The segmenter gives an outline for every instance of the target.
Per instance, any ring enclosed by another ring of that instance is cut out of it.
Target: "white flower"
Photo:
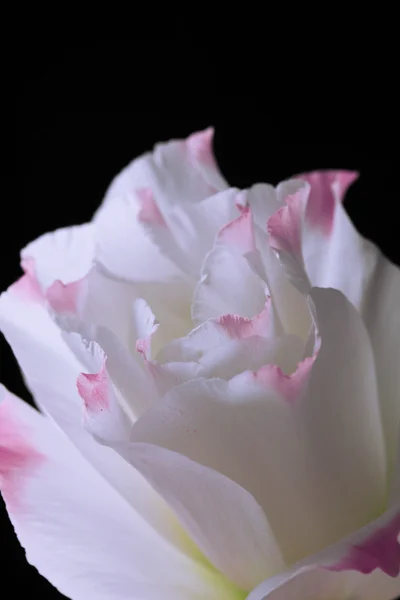
[[[29,561],[63,593],[74,600],[263,600],[392,600],[400,590],[400,449],[400,273],[374,246],[356,233],[340,203],[355,174],[343,171],[312,173],[280,184],[276,189],[263,183],[243,191],[229,188],[218,170],[211,151],[212,129],[183,140],[170,142],[135,160],[115,179],[92,222],[41,236],[22,251],[23,277],[0,297],[0,322],[42,415],[6,391],[0,409],[0,485],[11,519]]]

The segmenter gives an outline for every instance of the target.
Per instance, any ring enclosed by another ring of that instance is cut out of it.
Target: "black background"
[[[0,276],[2,291],[19,276],[19,250],[44,231],[89,220],[112,177],[134,157],[149,149],[158,141],[181,137],[213,124],[215,128],[215,153],[223,174],[232,185],[245,187],[259,181],[275,183],[296,173],[321,168],[344,168],[358,170],[362,177],[348,192],[346,207],[358,229],[377,244],[389,258],[400,265],[398,166],[389,147],[372,141],[366,136],[355,145],[346,143],[346,135],[335,130],[327,113],[318,125],[319,138],[315,139],[315,122],[312,133],[307,134],[307,122],[299,129],[286,129],[270,109],[262,88],[252,97],[229,93],[217,95],[206,72],[202,74],[201,91],[196,88],[196,78],[190,79],[178,62],[158,65],[157,72],[149,62],[130,61],[129,49],[96,48],[68,48],[31,52],[18,67],[18,83],[15,118],[15,173],[12,179],[11,195],[2,199],[2,260]],[[28,597],[57,599],[62,597],[26,562],[1,503],[0,508],[0,538],[2,573],[11,577],[14,595],[29,590]],[[29,401],[29,396],[22,383],[18,368],[5,341],[0,338],[0,380],[11,390]],[[173,87],[180,77],[189,83],[183,87]],[[112,110],[103,110],[106,100],[112,100]]]

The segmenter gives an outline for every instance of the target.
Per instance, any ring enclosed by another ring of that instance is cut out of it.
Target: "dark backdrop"
[[[346,206],[358,229],[380,246],[388,257],[400,265],[398,201],[398,167],[389,148],[364,137],[358,144],[335,143],[339,134],[341,143],[347,138],[330,127],[328,114],[320,127],[320,138],[308,137],[306,125],[299,131],[288,131],[282,126],[280,135],[276,133],[276,117],[271,113],[261,91],[254,99],[230,96],[222,96],[195,102],[189,92],[178,119],[175,111],[165,107],[163,94],[170,98],[174,91],[166,88],[154,92],[141,84],[132,96],[130,112],[75,111],[70,108],[83,108],[87,95],[114,86],[116,97],[125,96],[128,73],[112,53],[100,53],[94,49],[70,48],[52,55],[38,53],[30,58],[21,75],[21,84],[17,99],[15,143],[16,171],[13,179],[11,196],[2,200],[2,238],[1,290],[6,289],[19,275],[19,249],[43,232],[89,220],[112,177],[135,156],[151,148],[155,142],[188,134],[211,125],[215,126],[215,153],[223,173],[232,185],[244,187],[259,181],[275,183],[296,173],[319,168],[344,168],[359,170],[362,178],[349,190]],[[57,599],[62,597],[24,561],[24,553],[15,538],[2,504],[0,504],[0,544],[2,555],[2,572],[11,579],[14,596],[29,589],[28,597]],[[0,338],[0,379],[10,390],[29,400],[15,362],[5,341]],[[84,100],[76,102],[81,94]]]

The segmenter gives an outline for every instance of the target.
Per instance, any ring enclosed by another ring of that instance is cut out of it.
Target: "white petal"
[[[104,203],[108,206],[117,197],[139,188],[151,187],[161,209],[177,204],[192,203],[200,201],[210,195],[227,187],[226,183],[219,172],[212,152],[213,128],[193,134],[186,140],[174,140],[156,145],[153,153],[148,153],[131,162],[112,182],[107,192]]]
[[[150,523],[176,544],[181,545],[181,535],[167,507],[153,491],[140,474],[128,466],[115,452],[94,442],[91,437],[82,427],[82,401],[78,393],[76,382],[79,375],[85,369],[81,353],[78,359],[65,343],[59,329],[49,316],[45,308],[39,303],[22,301],[12,290],[1,295],[0,302],[0,326],[17,359],[37,404],[43,412],[51,416],[91,465]],[[117,365],[114,356],[110,360],[110,366],[121,388],[128,387],[124,378],[118,373],[123,365]],[[170,520],[164,518],[165,514],[170,515]],[[135,380],[139,387],[141,379]]]
[[[235,205],[238,189],[228,189],[205,199],[197,203],[187,203],[174,207],[163,216],[163,222],[147,222],[145,226],[156,245],[160,248],[161,252],[167,256],[189,276],[198,277],[204,258],[212,248],[217,234],[221,227],[237,216],[237,209]]]
[[[248,600],[307,600],[311,598],[318,600],[354,600],[393,600],[400,590],[400,545],[398,540],[400,532],[400,512],[391,510],[385,513],[375,521],[332,546],[315,555],[308,557],[284,573],[265,581],[249,595]]]
[[[210,318],[217,318],[225,314],[234,313],[243,317],[252,317],[261,312],[265,303],[265,287],[260,280],[253,272],[243,256],[220,244],[216,244],[205,260],[200,281],[195,289],[192,307],[192,317],[195,324],[199,324]]]
[[[400,346],[398,342],[400,334],[400,314],[398,310],[398,299],[400,295],[400,271],[382,255],[374,245],[360,236],[353,226],[340,202],[348,186],[356,178],[354,173],[339,171],[307,174],[304,178],[312,185],[308,199],[297,198],[297,210],[289,228],[276,213],[269,222],[270,231],[274,234],[281,232],[281,240],[287,244],[297,236],[299,244],[297,248],[292,247],[291,257],[296,263],[304,265],[307,277],[313,286],[332,287],[342,291],[361,313],[371,338],[378,376],[378,384],[386,443],[389,477],[394,471],[398,430],[400,423],[400,405],[397,392],[400,388]],[[271,242],[276,248],[276,236]]]
[[[265,230],[268,218],[280,207],[281,203],[278,197],[277,192],[273,186],[265,184],[255,184],[250,190],[245,190],[244,194],[246,203],[250,206],[256,225],[263,230]]]
[[[255,235],[256,245],[261,257],[263,272],[262,276],[267,285],[273,301],[274,307],[285,331],[299,336],[306,339],[311,324],[309,318],[307,307],[305,300],[294,286],[289,283],[283,272],[277,257],[268,243],[267,226],[267,221],[280,207],[284,206],[284,201],[288,194],[293,194],[305,184],[298,180],[289,180],[281,183],[275,189],[263,184],[256,185],[246,191],[246,198],[252,212],[255,224]],[[250,262],[252,257],[248,255]]]
[[[346,574],[342,574],[332,573],[323,569],[313,568],[304,568],[271,578],[262,584],[247,597],[247,600],[339,600],[350,600],[346,592]],[[351,600],[361,600],[361,598],[351,596]]]
[[[257,248],[259,250],[263,271],[261,275],[267,286],[272,299],[276,314],[285,332],[300,336],[304,340],[307,338],[311,325],[306,299],[293,284],[289,281],[282,268],[279,258],[269,245],[267,232],[256,226],[255,233]],[[247,258],[251,264],[252,257],[248,256]]]
[[[400,592],[400,577],[393,578],[378,571],[365,576],[351,571],[335,573],[316,567],[302,569],[269,579],[250,594],[246,600],[362,600],[395,600]]]
[[[111,272],[117,276],[136,281],[167,280],[179,276],[181,267],[184,271],[198,271],[202,258],[211,245],[206,239],[215,235],[219,220],[224,219],[229,206],[222,198],[218,203],[219,207],[209,212],[209,204],[196,209],[195,204],[228,187],[218,170],[212,154],[212,139],[213,131],[209,129],[189,137],[186,141],[177,140],[156,146],[155,150],[135,160],[115,178],[108,191],[104,202],[95,216],[98,234],[98,259]],[[188,243],[191,255],[195,251],[192,259],[187,253]]]
[[[284,568],[282,559],[270,528],[261,508],[250,494],[232,481],[211,469],[194,462],[179,454],[150,444],[133,443],[128,446],[118,449],[151,483],[173,508],[182,523],[210,561],[232,581],[242,589],[249,590],[264,578]]]
[[[128,194],[113,198],[102,207],[95,216],[96,248],[96,259],[114,276],[130,281],[168,281],[181,276],[181,272],[159,249],[151,239],[139,219],[140,205],[136,195],[133,191]]]
[[[399,430],[397,446],[397,456],[395,466],[395,470],[390,492],[390,500],[392,504],[400,503],[400,428]]]
[[[94,241],[94,224],[86,224],[78,226],[63,228],[43,235],[29,244],[21,251],[22,260],[34,259],[36,276],[43,290],[49,288],[54,281],[58,280],[65,284],[71,283],[83,278],[89,271],[93,262],[95,246]]]
[[[15,530],[26,551],[28,560],[64,594],[74,600],[107,599],[111,598],[126,600],[135,597],[154,599],[154,588],[163,588],[165,598],[175,599],[175,591],[181,592],[183,598],[196,599],[203,594],[205,598],[214,600],[225,597],[223,584],[217,575],[186,557],[157,535],[105,481],[81,459],[80,454],[52,426],[50,422],[18,399],[10,396],[0,406],[0,426],[2,431],[0,449],[4,455],[1,465],[1,486]]]
[[[142,416],[133,428],[133,436],[140,441],[153,443],[181,453],[193,460],[217,470],[247,489],[263,507],[288,561],[293,562],[331,543],[374,518],[383,504],[386,492],[385,459],[371,349],[364,327],[354,308],[338,291],[316,289],[313,293],[322,342],[314,366],[309,358],[290,378],[274,367],[268,366],[255,373],[244,373],[230,382],[197,380],[181,385],[170,392],[161,403]]]

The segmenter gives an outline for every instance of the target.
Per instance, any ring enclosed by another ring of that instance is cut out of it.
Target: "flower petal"
[[[390,478],[394,472],[398,429],[400,425],[400,405],[395,390],[400,389],[400,346],[398,342],[400,333],[400,314],[397,307],[400,294],[400,271],[384,257],[374,245],[360,236],[351,223],[340,202],[348,186],[355,178],[355,173],[339,172],[308,173],[306,178],[311,186],[309,198],[296,195],[297,208],[291,228],[280,219],[281,229],[277,231],[278,213],[269,220],[269,229],[272,235],[272,243],[281,253],[282,260],[293,283],[298,286],[306,281],[304,273],[313,286],[332,287],[342,291],[361,313],[371,339],[378,376],[378,383],[388,460],[388,473]],[[298,251],[287,252],[295,228],[301,239],[301,256]],[[277,234],[281,231],[281,243],[276,244]],[[282,243],[286,244],[286,252],[282,253]]]
[[[146,223],[146,229],[163,254],[167,256],[190,277],[198,277],[205,256],[212,249],[218,230],[237,215],[235,203],[238,191],[232,188],[206,198],[200,202],[175,206],[164,215],[165,223],[164,227],[157,223]]]
[[[195,290],[192,305],[192,317],[195,324],[199,324],[210,318],[217,318],[225,314],[234,313],[240,316],[249,318],[253,317],[261,312],[265,303],[265,285],[254,273],[243,256],[218,242],[205,259],[200,280]]]
[[[130,192],[113,198],[99,209],[94,218],[96,237],[96,260],[113,276],[129,281],[168,281],[182,277],[182,273],[171,260],[165,256],[154,243],[147,233],[145,228],[139,220],[141,205],[134,189]]]
[[[39,408],[52,418],[87,460],[118,492],[129,503],[153,526],[174,543],[182,546],[182,536],[168,508],[153,491],[140,474],[130,467],[113,451],[94,442],[91,436],[82,428],[82,402],[77,390],[76,383],[79,373],[85,369],[81,353],[72,352],[63,339],[61,331],[51,319],[43,306],[35,302],[26,302],[10,289],[0,297],[0,326],[17,359],[29,387]],[[113,339],[106,335],[99,338],[106,346],[110,353],[109,365],[122,392],[133,387],[126,380],[127,367],[121,372],[127,357],[118,347],[114,348]],[[140,373],[137,378],[131,374],[136,384],[135,391],[140,384]],[[70,334],[78,337],[78,347],[82,340],[77,334]]]
[[[91,269],[95,252],[94,224],[85,224],[80,226],[68,227],[44,234],[29,244],[22,250],[21,255],[23,261],[34,259],[36,277],[43,291],[47,290],[55,281],[59,281],[63,284],[68,284],[82,279]]]
[[[257,328],[262,320],[262,312],[252,320],[230,315],[226,315],[216,320],[208,320],[190,333],[187,337],[176,340],[164,348],[157,357],[158,373],[162,370],[168,373],[176,375],[180,382],[186,381],[199,377],[229,379],[246,370],[256,370],[266,364],[276,364],[286,373],[292,372],[302,356],[304,349],[304,344],[300,338],[293,336],[272,337],[268,335],[268,328],[262,330],[265,335],[245,335]]]
[[[212,128],[207,129],[193,134],[185,140],[175,140],[157,144],[152,153],[147,153],[131,162],[112,182],[105,196],[104,205],[108,205],[117,197],[122,196],[139,188],[151,188],[162,213],[165,208],[176,204],[193,203],[197,202],[228,186],[219,171],[213,155],[212,146],[214,132]]]
[[[227,382],[220,380],[197,380],[183,384],[168,393],[160,404],[151,409],[136,422],[132,434],[135,440],[159,445],[182,454],[225,475],[249,491],[263,508],[281,545],[285,558],[291,563],[326,546],[374,518],[384,503],[386,486],[384,449],[371,350],[365,329],[356,311],[340,293],[333,290],[316,289],[312,292],[322,344],[316,359],[300,365],[297,372],[289,378],[266,367],[255,373],[244,373]]]
[[[230,598],[222,580],[216,574],[185,556],[155,533],[132,509],[82,458],[69,442],[58,433],[48,420],[16,398],[9,395],[0,406],[1,450],[6,452],[6,461],[2,460],[1,488],[17,535],[26,550],[28,560],[63,593],[74,600],[107,599],[112,598],[124,600],[135,596],[154,600],[154,587],[161,586],[165,597],[171,600],[176,598],[175,592],[181,593],[182,597],[195,600],[202,594],[208,599]],[[12,480],[18,481],[18,505],[10,497],[10,489],[16,491]]]
[[[346,538],[297,564],[287,572],[265,581],[249,595],[248,600],[288,600],[292,599],[307,600],[311,597],[317,600],[329,600],[334,597],[340,600],[392,600],[400,590],[400,544],[399,540],[400,526],[400,514],[398,510],[390,510],[374,521]]]
[[[132,281],[167,280],[181,275],[181,269],[187,272],[198,271],[207,246],[207,239],[217,231],[219,221],[226,222],[225,210],[232,210],[223,197],[216,200],[214,210],[207,204],[201,205],[201,201],[228,187],[220,174],[212,155],[212,138],[213,130],[209,129],[189,137],[186,141],[176,140],[157,145],[154,151],[136,159],[118,175],[112,183],[100,208],[94,218],[97,226],[98,260],[113,274]]]
[[[288,281],[274,252],[269,245],[266,230],[267,221],[281,205],[281,196],[283,191],[298,190],[305,183],[288,181],[280,184],[276,190],[270,186],[258,184],[247,190],[241,192],[242,201],[245,207],[242,211],[242,215],[222,229],[219,235],[219,241],[233,248],[245,257],[250,267],[265,283],[272,300],[276,326],[287,333],[298,335],[306,341],[311,324],[306,303],[304,298],[294,286]],[[284,206],[279,212],[284,211]]]
[[[267,576],[279,571],[283,568],[283,561],[270,528],[261,508],[250,494],[237,484],[213,470],[190,460],[184,456],[150,444],[133,443],[119,450],[148,480],[173,508],[179,519],[211,562],[241,589],[249,590]]]
[[[257,588],[248,596],[246,600],[311,600],[358,600],[395,600],[400,592],[400,578],[393,578],[379,571],[375,571],[368,575],[362,575],[353,571],[347,571],[339,573],[333,573],[317,566],[316,567],[304,568],[271,578]]]

